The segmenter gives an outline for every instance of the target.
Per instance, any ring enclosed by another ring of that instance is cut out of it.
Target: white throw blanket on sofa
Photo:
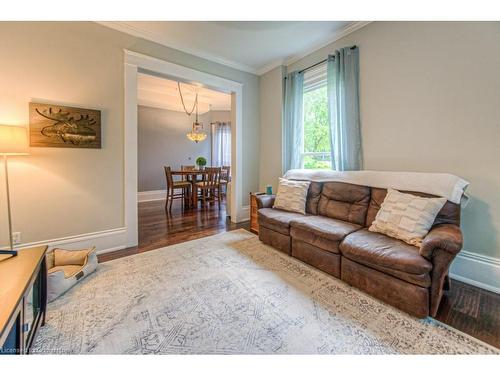
[[[284,177],[288,179],[302,180],[322,182],[331,181],[335,181],[367,186],[381,188],[392,188],[397,190],[421,192],[447,198],[450,201],[457,204],[466,203],[468,197],[464,192],[470,182],[454,175],[445,173],[402,172],[382,171],[347,171],[341,172],[330,170],[293,169],[285,173]]]

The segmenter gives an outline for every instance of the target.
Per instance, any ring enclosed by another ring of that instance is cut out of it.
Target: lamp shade
[[[29,150],[27,128],[20,126],[14,126],[0,125],[0,155],[29,155]]]

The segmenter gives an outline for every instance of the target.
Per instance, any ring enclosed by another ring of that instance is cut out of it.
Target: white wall
[[[354,45],[360,47],[360,104],[365,168],[375,170],[396,170],[442,172],[453,173],[470,181],[468,192],[471,197],[469,205],[462,210],[462,227],[465,239],[464,249],[485,256],[500,258],[500,176],[498,164],[500,157],[500,22],[374,22],[340,40],[319,50],[287,67],[289,72],[302,69],[323,59],[337,48]],[[267,142],[267,133],[279,134],[282,125],[277,122],[276,113],[266,114],[265,106],[261,101],[261,160],[269,160],[276,157],[276,142]],[[277,78],[267,75],[260,78],[262,99],[262,86],[274,91],[266,95],[281,96],[281,86],[269,83]],[[279,175],[279,164],[271,164],[267,175]],[[268,182],[261,169],[260,186]]]
[[[204,130],[207,134],[207,139],[202,142],[196,143],[189,140],[186,135],[191,129],[195,116],[188,117],[185,113],[181,112],[143,106],[138,106],[138,192],[165,190],[166,186],[164,167],[168,165],[175,169],[180,169],[182,165],[194,165],[197,157],[202,156],[207,159],[207,164],[211,165],[211,152],[210,111],[199,116],[199,121],[204,124]]]
[[[243,83],[243,192],[244,204],[248,203],[248,192],[258,187],[258,163],[252,155],[260,140],[258,89],[259,81],[257,76],[230,68],[172,49],[110,29],[92,22],[0,22],[0,124],[28,124],[28,102],[34,100],[74,105],[80,107],[98,108],[102,110],[102,125],[103,147],[98,150],[44,148],[32,148],[31,156],[13,159],[10,167],[14,231],[22,231],[23,242],[39,241],[121,228],[124,224],[124,133],[123,128],[124,98],[123,94],[124,78],[123,50],[127,49]],[[6,245],[5,201],[2,194],[0,204],[1,218],[1,243]],[[4,175],[0,174],[0,184]],[[4,186],[0,185],[3,194]]]

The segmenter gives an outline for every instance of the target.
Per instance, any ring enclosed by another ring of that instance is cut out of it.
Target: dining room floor
[[[170,214],[165,209],[165,200],[160,200],[138,203],[138,246],[133,247],[109,253],[99,255],[99,261],[102,262],[171,245],[212,235],[223,232],[241,228],[251,230],[249,221],[236,224],[231,222],[226,215],[226,207],[224,198],[219,208],[218,203],[208,203],[203,207],[200,201],[198,208],[190,208],[183,205],[182,200],[174,200]]]

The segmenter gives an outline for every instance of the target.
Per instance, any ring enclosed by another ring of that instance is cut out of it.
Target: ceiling
[[[145,106],[166,109],[175,111],[184,112],[178,89],[177,82],[172,80],[142,73],[138,73],[138,104]],[[211,110],[231,110],[231,95],[206,88],[200,87],[185,83],[181,83],[181,88],[187,110],[191,111],[195,98],[197,92],[198,94],[198,109],[200,115]]]
[[[241,70],[260,75],[282,64],[287,65],[324,46],[364,26],[368,22],[330,21],[140,21],[118,22],[99,22],[104,25],[190,54]]]

